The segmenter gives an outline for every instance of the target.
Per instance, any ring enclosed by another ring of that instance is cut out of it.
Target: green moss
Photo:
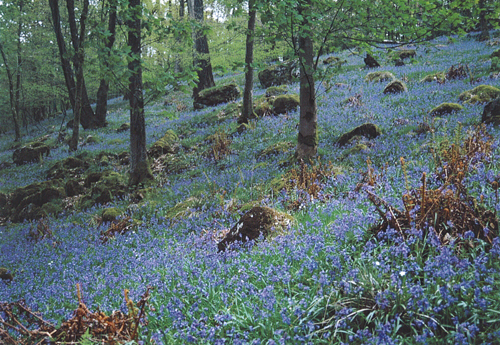
[[[391,94],[396,93],[407,92],[407,87],[405,83],[402,81],[397,79],[392,81],[384,88],[383,94]]]
[[[462,110],[463,108],[464,107],[459,104],[455,103],[442,103],[431,110],[429,113],[432,116],[439,116],[445,114],[449,114]]]
[[[395,77],[391,72],[387,71],[374,71],[376,72],[371,72],[366,75],[365,77],[365,81],[370,82],[377,82],[390,81],[395,79]]]
[[[163,137],[154,143],[148,152],[149,157],[156,158],[166,153],[175,153],[177,148],[176,145],[178,141],[178,136],[174,131],[169,129],[166,132]]]
[[[500,95],[500,89],[489,85],[479,85],[473,89],[463,92],[459,96],[459,100],[466,103],[485,103],[490,101],[494,99]]]
[[[85,144],[95,144],[100,142],[101,140],[98,136],[88,135],[86,139],[85,140]]]
[[[392,60],[403,60],[408,58],[412,58],[416,57],[416,51],[413,49],[396,49],[398,50],[394,50],[389,54],[389,58]]]
[[[357,143],[356,145],[346,150],[343,155],[343,158],[347,157],[351,155],[359,153],[363,151],[368,151],[369,149],[367,145],[363,143]]]
[[[196,209],[201,207],[204,204],[201,198],[193,196],[188,198],[183,201],[178,203],[173,207],[168,210],[164,216],[168,219],[176,219],[185,218],[191,216],[196,213]]]
[[[57,215],[63,211],[60,201],[51,201],[53,202],[46,203],[41,206],[40,211],[39,210],[40,216],[36,218],[38,218],[45,217],[51,215]]]
[[[125,143],[125,141],[121,139],[115,138],[117,139],[113,139],[107,142],[110,145],[120,145]]]
[[[295,94],[290,94],[292,95],[281,95],[276,97],[273,103],[273,112],[276,114],[283,114],[296,109],[300,104],[300,102],[299,95]]]
[[[218,86],[202,90],[199,94],[197,98],[194,103],[194,109],[201,109],[206,106],[212,106],[220,104],[229,102],[235,100],[240,97],[241,93],[240,88],[234,83],[226,85]]]
[[[282,95],[287,93],[288,92],[288,88],[286,85],[283,85],[279,86],[272,86],[266,89],[266,94],[265,92],[266,97],[269,97]]]
[[[122,211],[117,208],[113,207],[112,208],[108,208],[103,210],[102,217],[102,221],[106,222],[110,222],[115,220],[120,216],[122,215]]]
[[[497,49],[497,50],[491,53],[490,58],[492,59],[496,57],[496,58],[500,58],[500,49]]]
[[[426,82],[433,82],[435,81],[442,82],[444,81],[446,77],[444,72],[438,72],[436,73],[430,74],[425,76],[425,77],[420,80],[421,83]]]

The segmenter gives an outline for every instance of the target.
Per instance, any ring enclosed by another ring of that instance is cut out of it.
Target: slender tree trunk
[[[77,82],[76,87],[76,95],[74,113],[73,132],[69,147],[70,151],[76,151],[78,146],[79,132],[80,120],[83,110],[83,100],[84,80],[83,76],[84,52],[85,26],[87,18],[88,12],[89,0],[84,0],[80,23],[80,38],[77,42],[77,46],[75,48],[75,61]]]
[[[196,87],[193,90],[193,98],[196,103],[199,92],[207,88],[215,86],[215,82],[213,76],[212,66],[211,66],[207,36],[204,34],[202,29],[194,30],[194,42],[195,52],[194,65],[197,70],[198,80]],[[188,8],[191,18],[197,21],[201,25],[203,25],[204,19],[204,11],[203,0],[188,0]]]
[[[302,14],[304,19],[299,32],[299,51],[300,73],[300,114],[298,140],[296,151],[297,158],[302,160],[309,161],[316,155],[318,143],[317,126],[317,108],[314,79],[314,60],[313,43],[311,39],[312,33],[309,31],[311,26],[306,18],[310,18],[311,4],[311,0],[301,0],[299,7],[299,14]]]
[[[9,65],[2,43],[0,41],[0,53],[4,61],[4,65],[6,69],[8,79],[9,87],[9,94],[11,111],[15,129],[15,141],[19,141],[21,136],[20,135],[17,110],[16,104],[15,87],[12,72]]]
[[[74,79],[73,72],[70,61],[67,57],[67,53],[63,35],[62,34],[60,22],[60,16],[58,0],[49,0],[49,4],[51,9],[53,24],[59,51],[60,58],[66,85],[70,102],[73,109],[75,108],[75,98],[76,88]]]
[[[19,0],[19,19],[17,37],[17,62],[16,83],[15,104],[16,114],[16,118],[14,122],[15,127],[16,139],[17,141],[17,135],[20,139],[20,130],[19,121],[21,105],[22,69],[22,46],[21,42],[22,28],[22,20],[24,0]]]
[[[185,13],[185,2],[184,0],[180,0],[179,5],[179,20],[182,21],[184,17]],[[182,66],[181,68],[180,58],[178,54],[176,55],[174,71],[175,73],[179,73],[182,72]],[[179,44],[181,43],[181,39],[179,37],[175,39],[178,45]]]
[[[96,113],[95,113],[97,125],[98,127],[102,127],[106,126],[107,103],[109,87],[109,82],[107,78],[101,78],[100,85],[97,94],[97,98]],[[107,38],[105,46],[107,51],[106,56],[109,58],[111,55],[111,51],[115,41],[116,26],[117,12],[117,0],[110,0],[109,20],[108,25],[109,38]],[[106,57],[102,63],[105,69],[108,69],[109,67],[108,59]]]
[[[129,0],[130,20],[127,21],[128,30],[128,44],[131,50],[130,56],[131,58],[128,67],[130,72],[129,85],[130,122],[131,170],[129,184],[136,185],[145,180],[153,179],[147,160],[145,122],[142,80],[141,53],[141,19],[142,13],[141,0]]]
[[[90,104],[86,87],[85,81],[83,78],[82,83],[82,103],[81,124],[85,129],[98,127],[94,112]],[[74,0],[66,0],[68,15],[69,26],[70,26],[71,39],[75,52],[76,52],[79,44],[79,40],[83,40],[83,37],[78,37],[78,33],[74,9]],[[73,58],[73,63],[76,71],[79,67],[79,62],[77,58]]]
[[[248,4],[249,8],[248,30],[247,31],[246,44],[245,69],[246,67],[245,76],[245,85],[243,97],[243,109],[242,114],[238,122],[241,124],[248,123],[248,120],[252,117],[253,113],[253,79],[254,73],[252,64],[253,64],[254,36],[256,13],[255,4],[255,0],[249,0]]]
[[[487,15],[486,0],[480,0],[478,5],[481,12],[480,11],[479,20],[480,28],[481,32],[479,38],[480,41],[484,41],[489,40],[490,37],[488,27],[488,22],[486,17]]]

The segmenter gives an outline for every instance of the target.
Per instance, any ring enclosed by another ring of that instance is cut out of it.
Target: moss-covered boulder
[[[500,49],[497,49],[497,50],[491,53],[490,58],[492,59],[496,57],[496,58],[500,58]]]
[[[342,60],[338,57],[334,56],[331,56],[323,60],[323,64],[328,65],[333,64],[331,63],[336,63]]]
[[[273,97],[261,97],[254,102],[254,113],[257,117],[261,117],[271,115],[273,114],[273,105],[275,98]]]
[[[235,100],[240,97],[241,93],[239,87],[234,83],[229,84],[221,86],[217,86],[210,88],[202,90],[198,95],[193,104],[195,109],[202,109],[207,106],[214,106],[220,104],[229,102]]]
[[[496,126],[500,125],[500,98],[498,98],[490,102],[484,107],[482,115],[482,122],[487,123],[492,123]]]
[[[64,179],[69,177],[73,177],[80,176],[88,169],[89,165],[88,161],[83,160],[76,157],[69,157],[65,159],[56,163],[51,167],[47,173],[47,177],[50,179]]]
[[[336,143],[341,146],[346,145],[353,137],[358,136],[362,136],[368,138],[375,138],[381,135],[381,131],[377,125],[371,123],[367,123],[357,127],[350,131],[344,134],[338,139]]]
[[[36,183],[23,187],[17,189],[10,195],[8,204],[4,207],[7,209],[7,213],[13,222],[19,222],[26,219],[29,220],[37,219],[51,214],[55,214],[61,211],[61,200],[66,196],[63,181],[61,180],[52,180],[50,181]],[[53,203],[54,207],[43,207],[49,203]]]
[[[262,70],[258,73],[258,77],[261,84],[263,88],[268,88],[272,86],[277,86],[292,83],[293,79],[293,71],[296,67],[295,63],[287,63],[271,66],[267,68]]]
[[[199,212],[204,203],[200,197],[192,196],[178,203],[173,207],[168,210],[165,215],[165,218],[170,219],[190,218]]]
[[[6,268],[4,267],[0,267],[0,279],[6,282],[9,282],[13,280],[14,278],[13,274]]]
[[[386,94],[394,94],[398,93],[407,92],[407,88],[406,84],[402,81],[396,79],[396,80],[391,81],[384,89],[383,93]]]
[[[85,189],[79,182],[78,180],[74,179],[70,179],[66,182],[65,187],[65,192],[68,197],[72,197],[84,193]]]
[[[107,208],[103,210],[102,215],[102,221],[105,222],[110,222],[115,221],[118,217],[122,215],[122,210],[121,212],[118,208],[112,207],[111,208]]]
[[[500,89],[493,86],[487,85],[479,85],[473,89],[463,92],[459,96],[459,100],[465,103],[484,103],[489,102],[496,98],[500,96]]]
[[[436,82],[443,83],[445,80],[446,76],[444,72],[436,72],[438,73],[434,73],[426,75],[425,77],[420,80],[421,83],[428,82]]]
[[[130,123],[123,123],[116,131],[119,133],[127,131],[130,129]]]
[[[285,85],[282,85],[278,86],[272,86],[266,89],[266,91],[265,96],[269,98],[270,97],[276,96],[283,95],[288,93],[288,87]]]
[[[463,109],[463,106],[459,104],[455,103],[443,103],[433,108],[429,113],[429,115],[434,116],[439,116],[447,114],[451,114],[451,113],[459,111]]]
[[[26,146],[16,149],[13,154],[13,162],[18,165],[34,162],[40,162],[43,158],[43,156],[50,156],[50,147],[44,144],[45,143],[40,143],[36,142]]]
[[[114,171],[107,171],[102,174],[100,179],[96,182],[92,188],[91,193],[91,197],[94,204],[105,204],[109,202],[116,197],[122,197],[126,194],[128,190],[126,180],[123,176],[118,173]]]
[[[292,111],[296,109],[300,104],[300,102],[299,95],[295,94],[290,94],[292,95],[281,95],[276,97],[273,103],[273,110],[274,114],[278,115],[279,114],[284,114],[290,111]]]
[[[238,242],[246,242],[250,240],[255,240],[262,236],[264,239],[271,239],[286,232],[293,222],[293,218],[289,215],[267,207],[256,206],[251,209],[244,215],[240,219],[218,244],[218,251],[224,251],[230,248],[233,243]]]
[[[417,54],[416,55],[416,50],[412,49],[395,49],[397,50],[393,50],[390,54],[390,58],[395,61],[398,60],[404,60],[410,58],[415,58]]]
[[[387,71],[374,71],[376,72],[371,72],[366,75],[365,77],[365,81],[370,82],[376,82],[391,81],[395,79],[395,77],[391,72]]]
[[[7,205],[8,201],[8,198],[6,194],[2,193],[0,193],[0,208],[2,208]]]
[[[167,130],[167,132],[157,141],[152,145],[148,152],[148,156],[152,158],[156,158],[164,154],[170,153],[172,154],[177,152],[179,147],[178,144],[179,139],[176,133],[171,130]]]

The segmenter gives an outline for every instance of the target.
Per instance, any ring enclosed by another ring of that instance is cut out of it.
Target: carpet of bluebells
[[[431,149],[440,142],[461,135],[480,122],[484,104],[464,104],[464,110],[435,119],[427,112],[442,102],[458,102],[458,94],[474,87],[468,78],[444,82],[419,83],[426,74],[447,71],[452,65],[467,64],[474,75],[484,74],[480,83],[500,87],[500,80],[488,78],[489,54],[497,48],[471,39],[439,39],[416,47],[418,56],[404,67],[382,66],[407,83],[408,93],[383,95],[384,83],[365,83],[362,56],[345,52],[337,55],[348,62],[327,82],[318,82],[318,114],[321,161],[340,167],[340,174],[324,179],[319,197],[289,213],[297,220],[286,235],[219,254],[211,235],[232,227],[243,214],[230,205],[258,200],[263,205],[282,210],[301,195],[297,190],[272,192],[268,183],[289,168],[283,163],[294,150],[263,156],[258,153],[280,140],[296,143],[298,112],[261,118],[240,134],[234,118],[213,124],[199,120],[215,109],[175,111],[160,104],[146,106],[147,142],[149,146],[170,129],[183,134],[185,143],[194,143],[220,131],[231,133],[231,153],[216,162],[210,154],[192,162],[192,171],[158,178],[154,196],[136,205],[127,198],[112,203],[140,222],[135,229],[102,244],[99,237],[108,224],[99,225],[95,218],[103,207],[65,213],[47,221],[54,236],[35,242],[27,235],[38,223],[8,224],[0,227],[0,267],[7,267],[16,274],[11,285],[0,281],[0,301],[16,301],[23,298],[32,309],[41,312],[44,318],[59,323],[71,317],[77,305],[76,284],[81,284],[83,300],[90,309],[110,312],[116,309],[127,311],[122,291],[129,289],[132,300],[138,300],[148,286],[154,287],[147,311],[148,324],[141,328],[141,344],[193,343],[198,344],[301,344],[305,343],[394,344],[495,344],[500,337],[500,243],[496,239],[492,246],[478,241],[473,249],[457,252],[453,244],[442,246],[429,236],[404,242],[392,228],[374,237],[368,230],[381,219],[361,188],[356,188],[367,170],[367,159],[379,177],[373,191],[392,206],[402,209],[402,196],[408,188],[419,188],[423,171],[432,182],[435,165]],[[486,127],[494,139],[492,155],[468,173],[464,181],[470,194],[481,199],[488,209],[500,211],[492,181],[499,178],[499,129]],[[42,162],[1,170],[0,191],[5,192],[42,180],[53,163],[69,155],[66,147],[58,147]],[[346,155],[347,148],[334,145],[338,136],[368,121],[379,125],[383,133],[363,151]],[[101,151],[119,152],[128,149],[128,133],[83,131],[102,138],[101,142],[80,148],[95,154]],[[166,217],[168,210],[193,195],[200,201],[183,218]],[[112,129],[127,121],[126,103],[118,101],[107,116]],[[0,140],[0,162],[11,160],[10,135]],[[343,106],[342,101],[356,94],[362,95],[360,107]],[[242,84],[242,74],[219,78],[218,83],[236,81]],[[32,130],[33,138],[54,124],[47,122]],[[435,130],[417,134],[415,130],[426,121]],[[255,96],[266,92],[255,82]],[[374,53],[384,63],[384,51]],[[290,86],[290,91],[298,93],[298,83]],[[189,102],[188,96],[179,96],[179,102]],[[178,114],[175,118],[165,116],[166,111]],[[404,172],[400,162],[401,156],[406,162]],[[181,154],[190,154],[184,145]],[[347,85],[329,87],[337,82]]]

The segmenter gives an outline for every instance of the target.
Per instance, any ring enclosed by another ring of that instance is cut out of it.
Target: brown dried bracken
[[[133,223],[130,217],[128,216],[123,219],[117,222],[112,222],[107,230],[101,233],[100,239],[103,244],[107,242],[109,239],[114,238],[116,234],[123,234],[128,231],[133,227]]]
[[[480,126],[465,139],[462,145],[453,144],[439,151],[443,164],[437,170],[437,179],[442,185],[434,189],[427,188],[427,175],[423,173],[420,188],[408,190],[408,181],[406,181],[408,192],[402,196],[404,210],[396,209],[367,189],[368,198],[376,208],[383,221],[371,230],[376,234],[389,228],[395,229],[405,241],[411,236],[410,230],[421,230],[424,238],[432,231],[442,245],[448,244],[451,240],[456,240],[458,251],[469,246],[474,246],[472,242],[464,239],[465,232],[471,231],[476,239],[480,239],[492,244],[493,240],[499,233],[499,227],[495,211],[487,210],[477,202],[475,198],[469,196],[463,182],[466,173],[475,168],[475,164],[488,158],[491,152],[492,137],[486,133],[484,126]],[[402,158],[403,170],[406,178],[406,169]],[[498,184],[492,185],[493,189],[498,188]]]
[[[88,334],[95,343],[114,345],[138,340],[138,330],[140,324],[146,324],[145,315],[145,307],[149,298],[149,287],[138,302],[134,303],[128,296],[128,290],[125,290],[125,297],[129,311],[127,315],[119,311],[115,311],[109,316],[100,311],[91,312],[82,301],[79,284],[77,284],[78,306],[72,318],[62,323],[61,327],[57,328],[50,323],[42,319],[39,313],[31,311],[23,300],[11,303],[0,303],[0,343],[8,345],[71,344],[77,344],[84,334]],[[13,334],[8,332],[8,329],[20,335],[17,339]]]

